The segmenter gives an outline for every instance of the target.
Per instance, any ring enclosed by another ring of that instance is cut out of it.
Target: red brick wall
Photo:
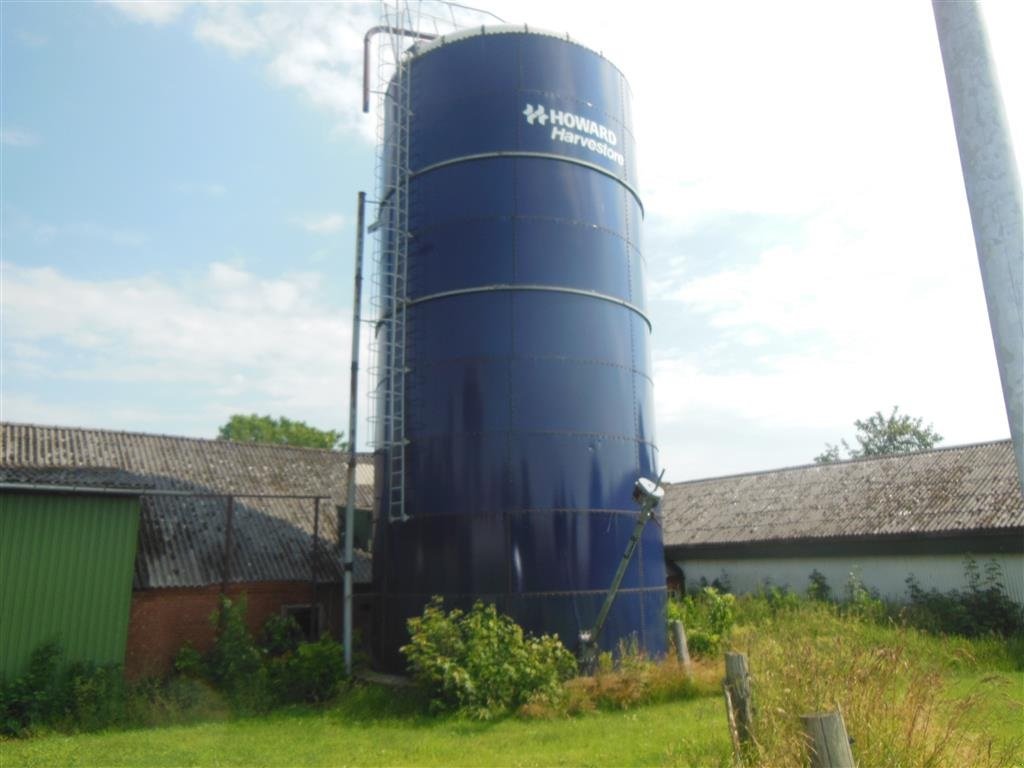
[[[125,661],[126,675],[130,678],[151,675],[161,675],[170,671],[176,654],[184,643],[188,642],[202,652],[209,650],[213,640],[213,628],[208,617],[216,610],[221,587],[217,585],[202,588],[148,589],[133,592]],[[247,600],[247,624],[256,637],[267,618],[280,612],[283,605],[311,604],[312,600],[311,584],[299,582],[267,582],[230,585],[227,593],[233,600],[245,593]],[[341,595],[340,584],[320,585],[317,589],[317,601],[324,606],[327,626],[334,638],[340,637]]]

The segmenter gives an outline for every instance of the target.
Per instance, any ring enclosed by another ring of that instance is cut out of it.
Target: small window
[[[372,533],[372,510],[362,509],[354,509],[353,548],[369,552]],[[339,539],[338,544],[339,548],[344,547],[344,526],[346,510],[343,506],[337,506]]]
[[[306,604],[307,605],[290,605],[282,606],[282,615],[292,617],[302,630],[303,636],[307,641],[315,641],[319,638],[324,625],[323,616],[323,606]]]

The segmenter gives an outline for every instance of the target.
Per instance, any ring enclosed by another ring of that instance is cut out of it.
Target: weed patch
[[[734,634],[733,645],[747,654],[751,664],[755,707],[755,743],[751,749],[758,764],[777,766],[802,765],[805,747],[799,719],[800,715],[841,709],[860,765],[902,765],[925,766],[966,765],[987,766],[1008,765],[1021,758],[1021,739],[999,739],[990,734],[986,703],[999,689],[1000,676],[982,679],[969,691],[950,692],[951,671],[977,668],[974,643],[963,639],[950,643],[903,626],[880,627],[873,619],[846,614],[831,604],[807,602],[797,611],[778,614],[757,625],[740,626]],[[992,649],[983,644],[979,650],[991,659]]]

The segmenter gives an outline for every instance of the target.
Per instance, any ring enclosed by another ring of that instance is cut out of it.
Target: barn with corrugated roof
[[[0,618],[5,629],[0,676],[19,674],[34,646],[58,638],[71,658],[104,663],[124,663],[130,675],[165,672],[184,641],[203,649],[213,640],[210,620],[220,594],[247,597],[249,626],[256,632],[270,615],[285,613],[295,617],[309,637],[328,630],[340,638],[343,524],[346,495],[346,455],[333,451],[135,433],[4,423],[0,451],[0,576]],[[354,582],[366,588],[371,574],[368,550],[373,492],[372,465],[364,455],[356,466],[357,514]],[[354,624],[368,621],[369,604],[359,599]]]
[[[342,564],[340,512],[346,503],[345,456],[331,451],[88,429],[0,424],[0,677],[19,673],[34,646],[58,634],[73,659],[124,664],[130,676],[166,671],[184,641],[204,649],[213,639],[209,618],[221,593],[248,596],[250,627],[256,632],[269,615],[293,613],[311,635],[326,629],[340,637]],[[813,570],[820,572],[839,595],[851,572],[884,597],[905,599],[907,576],[914,575],[925,589],[963,588],[965,556],[999,565],[1009,595],[1024,605],[1024,506],[1010,440],[900,455],[784,469],[668,484],[661,511],[669,579],[691,590],[702,583],[727,582],[734,592],[754,591],[770,584],[803,591]],[[370,626],[370,531],[373,502],[373,467],[369,456],[360,456],[356,477],[361,523],[356,525],[356,628]]]
[[[821,573],[840,597],[852,573],[885,598],[899,601],[907,598],[907,577],[914,576],[925,589],[951,590],[965,588],[965,558],[972,557],[982,566],[992,561],[999,565],[1007,591],[1014,600],[1024,605],[1024,504],[1011,442],[1006,440],[920,452],[790,468],[670,484],[663,502],[664,538],[667,560],[689,590],[703,583],[727,583],[734,592],[752,592],[768,584],[804,591],[812,571]]]

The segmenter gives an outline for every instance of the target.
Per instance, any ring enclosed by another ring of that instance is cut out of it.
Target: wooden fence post
[[[725,686],[727,694],[727,701],[731,706],[735,721],[737,734],[740,741],[745,743],[751,741],[753,721],[750,684],[747,660],[745,654],[729,652],[725,654],[726,666],[726,675]]]
[[[833,712],[812,714],[801,716],[809,747],[811,768],[856,768],[845,725],[841,712],[837,710]]]
[[[682,621],[676,620],[672,622],[673,635],[675,646],[677,661],[686,667],[690,667],[691,661],[688,649],[688,645],[684,627]]]

